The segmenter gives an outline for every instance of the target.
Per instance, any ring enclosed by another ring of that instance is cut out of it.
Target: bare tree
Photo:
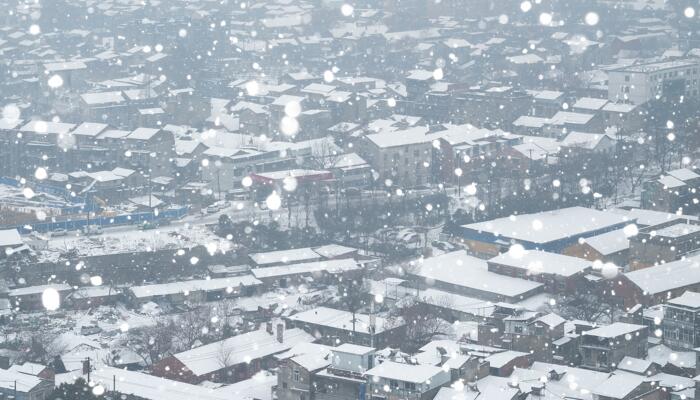
[[[311,155],[308,160],[312,168],[320,170],[325,170],[334,167],[340,159],[342,155],[342,153],[329,137],[315,143],[311,147]]]
[[[422,346],[438,336],[447,335],[450,331],[450,324],[439,317],[432,306],[425,303],[412,300],[397,309],[397,316],[401,318],[405,324],[405,335],[402,341],[402,348],[409,352],[415,352]],[[437,299],[436,302],[445,306],[444,299]]]
[[[123,345],[128,349],[139,355],[142,359],[145,365],[149,366],[170,354],[174,349],[174,345],[173,341],[177,328],[171,319],[160,318],[155,321],[155,324],[140,328],[129,330]]]
[[[231,376],[231,372],[229,369],[233,362],[233,348],[227,348],[224,340],[219,342],[216,357],[218,363],[223,371],[224,376],[220,377],[225,381],[229,381]]]

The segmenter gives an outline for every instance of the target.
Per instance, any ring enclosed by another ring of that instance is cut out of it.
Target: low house
[[[502,340],[503,346],[512,350],[533,353],[533,360],[549,362],[554,360],[554,354],[551,348],[556,347],[557,340],[565,337],[565,326],[566,320],[557,314],[551,313],[544,315],[539,312],[523,311],[503,319],[504,327]]]
[[[656,225],[649,226],[639,230],[638,234],[630,238],[630,270],[636,270],[681,259],[684,256],[695,253],[700,247],[700,224],[697,220],[685,219],[676,219]]]
[[[467,254],[465,250],[461,250],[437,256],[423,259],[414,268],[410,268],[407,273],[425,282],[430,282],[432,287],[442,290],[465,296],[494,301],[516,302],[525,299],[543,291],[543,285],[529,280],[503,275],[490,271],[486,261]]]
[[[569,256],[537,250],[526,250],[521,254],[514,252],[507,252],[488,260],[488,270],[498,274],[530,280],[542,283],[546,291],[556,293],[576,291],[582,278],[592,270],[592,263],[586,260]]]
[[[348,343],[365,346],[382,347],[399,344],[404,330],[404,325],[402,321],[392,325],[387,319],[378,316],[356,313],[324,307],[318,307],[313,309],[295,314],[286,318],[288,323],[296,328],[300,328],[314,335],[320,343],[332,345],[338,342]]]
[[[85,287],[80,287],[68,295],[66,301],[72,308],[81,309],[86,309],[103,305],[110,305],[115,303],[122,294],[122,290],[108,286],[87,286]]]
[[[661,327],[663,334],[662,338],[665,344],[673,348],[689,350],[700,347],[700,293],[688,291],[679,296],[668,300],[664,306],[664,314],[661,323]]]
[[[138,286],[129,288],[131,300],[137,304],[141,304],[151,301],[165,300],[174,303],[182,303],[188,300],[194,302],[219,299],[222,298],[252,295],[263,283],[251,275],[242,275],[240,276],[211,279],[186,281]]]
[[[668,171],[664,174],[660,175],[657,179],[645,182],[643,188],[641,196],[641,204],[642,208],[669,212],[673,213],[678,212],[690,214],[697,209],[697,205],[692,201],[696,196],[696,192],[700,186],[700,175],[690,169],[684,168]]]
[[[493,354],[483,360],[489,362],[491,375],[502,377],[507,377],[511,375],[515,368],[528,368],[532,363],[531,355],[532,354],[509,350]]]
[[[16,364],[12,365],[9,369],[11,371],[17,372],[37,377],[41,379],[46,380],[53,381],[55,374],[53,368],[43,365],[35,363],[30,362],[26,362],[20,365]]]
[[[431,365],[422,365],[399,363],[391,361],[386,361],[369,370],[365,373],[372,387],[376,387],[376,391],[382,391],[387,400],[427,400],[432,399],[441,387],[449,385],[451,376],[449,372],[440,367]]]
[[[345,343],[331,349],[331,363],[327,368],[317,372],[315,376],[316,386],[314,396],[315,400],[361,399],[368,393],[366,372],[374,368],[376,364],[375,348]]]
[[[309,343],[304,345],[296,346],[284,354],[284,358],[280,359],[277,377],[277,389],[276,391],[278,400],[297,400],[304,394],[308,394],[309,398],[313,398],[317,383],[315,377],[316,373],[328,367],[331,363],[331,348],[320,344]],[[300,347],[300,351],[295,351]]]
[[[0,259],[5,258],[17,251],[21,249],[24,245],[20,235],[17,229],[7,229],[5,230],[0,230]]]
[[[627,266],[630,247],[630,239],[623,229],[613,231],[609,232],[587,238],[578,243],[573,244],[562,251],[562,253],[571,256],[582,258],[591,261],[599,260],[605,262],[611,262],[619,266]]]
[[[67,284],[51,284],[47,285],[33,286],[13,289],[9,291],[8,296],[13,306],[18,307],[23,310],[40,310],[44,308],[42,297],[46,290],[55,290],[59,295],[59,304],[63,302],[68,294],[72,291],[72,287]]]
[[[283,324],[278,324],[274,333],[270,323],[266,328],[245,333],[179,353],[175,354],[160,361],[153,365],[152,371],[154,375],[183,382],[198,384],[206,380],[217,382],[235,382],[250,378],[262,369],[267,369],[277,366],[273,355],[287,351],[299,343],[313,342],[314,337],[299,329],[285,329]]]
[[[213,400],[228,400],[232,397],[206,387],[193,385],[181,382],[175,382],[171,380],[139,372],[106,366],[100,366],[90,371],[89,381],[105,389],[105,394],[113,395],[117,398],[136,399],[143,400],[184,399]],[[87,375],[80,370],[56,375],[56,386],[64,383],[73,384],[77,378],[81,378],[87,381]]]
[[[625,357],[645,358],[647,354],[647,344],[648,330],[647,326],[617,322],[612,324],[586,331],[582,335],[579,349],[582,357],[582,367],[600,371],[613,371]]]
[[[691,256],[678,260],[626,273],[616,278],[612,283],[616,294],[622,301],[625,307],[632,307],[637,304],[641,304],[649,306],[665,302],[669,299],[681,295],[686,291],[700,291],[700,256]]]
[[[306,262],[319,261],[323,257],[311,248],[299,248],[297,249],[282,250],[260,253],[253,253],[249,255],[251,261],[251,265],[255,267],[268,267]]]
[[[473,253],[485,258],[490,258],[509,250],[510,246],[516,243],[521,245],[526,249],[537,249],[550,252],[559,253],[579,240],[594,236],[611,231],[621,229],[633,221],[617,213],[603,211],[582,207],[571,207],[536,213],[519,215],[514,218],[504,217],[482,222],[473,223],[461,226],[461,235]]]
[[[659,372],[660,366],[652,361],[631,357],[624,357],[617,367],[619,371],[620,370],[644,376],[649,376],[654,375]]]
[[[592,392],[594,400],[649,400],[664,399],[667,395],[663,389],[658,385],[658,381],[651,378],[646,378],[635,375],[620,373],[622,374],[613,374],[604,382],[595,388]]]
[[[335,277],[351,274],[357,275],[362,269],[354,259],[340,259],[338,260],[328,260],[305,263],[301,263],[252,269],[251,272],[255,278],[260,280],[268,287],[272,287],[277,286],[285,288],[293,284],[301,283],[307,279],[312,279],[316,283],[335,280]]]
[[[53,381],[42,379],[37,376],[13,370],[0,369],[0,398],[4,399],[25,400],[43,400],[48,397],[54,388]]]

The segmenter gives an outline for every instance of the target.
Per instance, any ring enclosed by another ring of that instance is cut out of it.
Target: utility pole
[[[90,383],[91,364],[91,360],[90,357],[87,357],[83,362],[83,373],[86,374],[87,374],[87,382]]]
[[[221,201],[221,195],[220,178],[220,170],[221,169],[217,168],[217,184],[218,196],[218,200]]]

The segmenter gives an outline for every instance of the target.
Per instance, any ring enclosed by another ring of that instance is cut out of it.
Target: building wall
[[[313,388],[313,375],[306,369],[290,359],[280,362],[279,369],[277,376],[278,380],[277,389],[277,398],[280,400],[309,400],[313,398],[314,391]]]

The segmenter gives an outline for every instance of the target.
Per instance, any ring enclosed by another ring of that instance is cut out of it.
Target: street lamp
[[[458,189],[458,196],[461,200],[461,177],[463,173],[462,169],[458,167],[458,168],[455,169],[454,172],[457,177]]]

